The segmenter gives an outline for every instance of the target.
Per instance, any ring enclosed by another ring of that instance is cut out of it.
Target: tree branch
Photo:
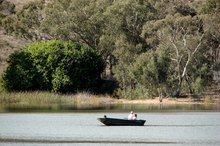
[[[204,36],[205,33],[203,33],[200,39],[200,42],[199,43],[193,52],[192,54],[193,56],[201,45],[202,44],[202,40]]]
[[[197,51],[201,45],[202,43],[202,38],[204,37],[204,33],[203,33],[200,39],[200,42],[199,43],[193,52],[191,53],[189,49],[188,50],[188,58],[183,70],[182,74],[182,78],[185,76],[186,72],[188,66],[190,61],[191,61],[191,59]]]
[[[172,38],[170,37],[169,39],[171,43],[175,49],[176,51],[177,59],[178,61],[179,56],[179,52],[178,48],[174,42],[174,38]]]

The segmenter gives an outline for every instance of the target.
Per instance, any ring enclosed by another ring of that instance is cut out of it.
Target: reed
[[[77,108],[81,109],[86,108],[91,108],[100,107],[104,106],[109,105],[115,102],[114,99],[107,95],[103,96],[99,96],[95,95],[85,92],[81,93],[78,93],[75,98],[76,99],[75,103],[76,103]]]
[[[108,96],[99,96],[88,93],[87,92],[74,94],[58,94],[47,92],[38,91],[34,91],[32,92],[0,92],[0,106],[1,108],[8,107],[13,107],[16,111],[16,108],[22,109],[23,108],[30,108],[28,109],[35,108],[46,108],[50,109],[52,107],[54,108],[62,106],[63,107],[67,107],[79,109],[86,109],[100,107],[111,104],[115,101],[114,100]]]

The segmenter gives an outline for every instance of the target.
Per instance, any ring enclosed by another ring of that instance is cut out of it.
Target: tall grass
[[[107,96],[98,96],[85,92],[81,93],[76,94],[75,100],[75,104],[79,109],[86,108],[99,107],[111,104],[115,101],[111,98],[112,97],[105,95]]]
[[[61,98],[62,96],[47,92],[1,92],[0,95],[0,103],[5,105],[12,104],[30,105],[45,105],[57,103],[61,103]]]
[[[102,107],[113,103],[113,99],[107,96],[99,96],[93,95],[89,93],[66,94],[58,94],[47,92],[38,91],[35,91],[31,92],[0,92],[0,108],[4,108],[13,107],[16,111],[16,108],[20,109],[24,108],[30,109],[34,108],[35,109],[40,108],[38,109],[44,108],[49,109],[59,107],[64,107],[66,106],[70,108],[79,109],[86,109],[91,108]]]

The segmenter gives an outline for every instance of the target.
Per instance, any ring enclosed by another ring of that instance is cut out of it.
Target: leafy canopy
[[[71,42],[65,42],[57,40],[51,40],[53,41],[40,42],[34,43],[30,45],[22,50],[11,55],[8,61],[9,65],[3,77],[4,85],[7,90],[16,90],[20,91],[29,90],[48,90],[56,92],[73,92],[79,90],[89,90],[94,91],[98,88],[100,79],[100,75],[103,71],[104,67],[103,61],[101,57],[95,50],[83,45]]]

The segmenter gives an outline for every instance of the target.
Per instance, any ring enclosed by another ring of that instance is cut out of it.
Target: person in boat
[[[134,114],[132,110],[128,116],[128,120],[133,120]]]
[[[137,118],[137,114],[134,114],[133,119],[134,120],[138,119]]]

